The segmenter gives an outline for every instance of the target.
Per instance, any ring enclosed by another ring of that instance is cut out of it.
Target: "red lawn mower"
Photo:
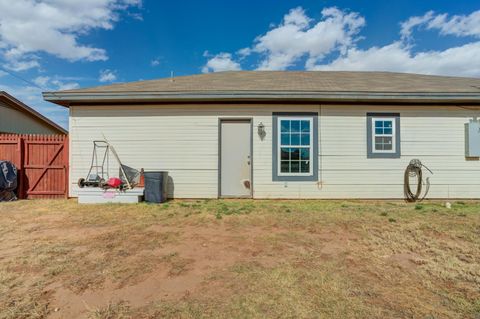
[[[113,146],[105,140],[92,141],[94,145],[91,163],[89,171],[86,177],[78,179],[78,185],[80,188],[89,187],[97,187],[106,189],[109,188],[117,188],[121,190],[132,189],[139,182],[140,176],[140,172],[137,170],[122,164],[118,155]],[[112,153],[119,166],[119,174],[120,178],[116,177],[109,177],[109,165],[110,153]]]

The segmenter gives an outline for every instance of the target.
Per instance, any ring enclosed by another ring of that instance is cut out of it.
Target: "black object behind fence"
[[[18,184],[17,181],[17,170],[14,164],[8,161],[0,161],[0,202],[5,201],[12,201],[17,199],[17,198],[14,192],[16,189]]]

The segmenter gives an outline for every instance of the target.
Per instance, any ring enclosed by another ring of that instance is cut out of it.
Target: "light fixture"
[[[258,134],[261,140],[263,140],[264,139],[266,135],[265,126],[261,121],[258,125],[257,130],[258,128]]]

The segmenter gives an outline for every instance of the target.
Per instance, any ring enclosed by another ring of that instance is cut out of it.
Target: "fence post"
[[[23,155],[23,151],[24,147],[23,142],[23,136],[18,134],[17,139],[17,157],[18,155],[17,162],[19,174],[18,177],[19,186],[19,190],[18,195],[20,199],[24,199],[26,198],[25,189],[25,177],[26,175],[24,170]]]
[[[69,188],[70,184],[69,179],[69,172],[70,174],[69,167],[69,159],[70,155],[69,148],[69,136],[68,135],[64,136],[63,135],[64,143],[64,149],[63,156],[65,168],[65,198],[68,199],[69,197]]]

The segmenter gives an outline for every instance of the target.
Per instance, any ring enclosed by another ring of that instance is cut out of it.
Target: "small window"
[[[399,114],[375,114],[369,113],[367,116],[367,154],[369,158],[385,158],[400,157],[400,151],[399,120]]]
[[[318,135],[317,128],[317,117],[316,113],[274,113],[273,120],[273,180],[278,181],[298,181],[315,180],[317,177],[317,139]]]

